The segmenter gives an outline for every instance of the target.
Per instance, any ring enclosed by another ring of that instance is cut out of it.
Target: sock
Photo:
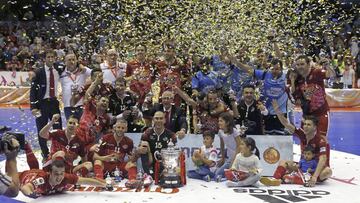
[[[133,167],[132,167],[127,170],[128,174],[128,178],[129,180],[133,180],[136,179],[137,171],[137,167],[135,166]]]
[[[39,169],[39,165],[38,161],[33,152],[29,143],[26,143],[24,148],[26,153],[27,162],[31,170],[32,169]]]
[[[103,169],[100,165],[94,165],[94,171],[95,177],[99,179],[103,179],[104,178]]]
[[[274,173],[273,177],[276,179],[282,179],[282,178],[286,173],[286,168],[282,166],[278,166],[276,169],[276,171]]]
[[[82,177],[87,177],[88,172],[89,172],[87,168],[85,167],[81,167],[83,168],[79,168],[81,169],[79,170]]]
[[[284,177],[283,178],[285,183],[292,184],[296,184],[303,185],[304,183],[302,179],[299,174],[295,173],[297,174],[288,174],[284,175]]]

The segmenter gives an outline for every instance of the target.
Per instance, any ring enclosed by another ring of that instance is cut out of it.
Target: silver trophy
[[[185,160],[184,155],[180,149],[175,147],[172,141],[171,140],[168,144],[168,148],[162,149],[161,152],[161,161],[163,169],[161,173],[159,182],[160,186],[164,187],[165,188],[173,188],[180,187],[185,184]],[[160,173],[155,173],[158,174]]]
[[[239,124],[235,125],[235,127],[240,133],[240,135],[245,135],[245,133],[247,130],[249,128],[244,125],[244,121],[243,120],[241,127]]]

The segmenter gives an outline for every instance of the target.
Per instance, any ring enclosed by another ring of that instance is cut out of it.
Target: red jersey
[[[305,115],[311,114],[317,116],[325,114],[329,111],[329,106],[326,100],[326,95],[324,83],[324,79],[328,79],[326,76],[326,70],[311,68],[310,73],[307,78],[301,78],[297,80],[296,89],[293,95],[295,99],[302,99],[302,108]]]
[[[79,177],[75,175],[66,173],[64,174],[64,178],[61,183],[55,186],[51,186],[49,182],[49,178],[50,174],[49,173],[39,169],[31,169],[33,170],[28,170],[20,173],[19,175],[20,185],[21,187],[28,183],[32,184],[35,190],[35,193],[43,195],[48,195],[61,192],[65,190],[67,185],[70,184],[72,185],[77,183]]]
[[[197,108],[197,114],[199,117],[201,124],[201,132],[208,130],[215,132],[218,132],[219,130],[218,121],[220,113],[215,115],[210,115],[211,110],[204,108],[204,106],[200,106],[200,104]],[[224,112],[226,112],[230,109],[226,108],[225,108]],[[226,106],[222,101],[221,103],[225,106]],[[209,108],[208,105],[207,108]]]
[[[115,153],[119,154],[122,159],[127,155],[130,155],[134,147],[132,139],[126,136],[123,137],[119,143],[117,143],[114,137],[114,135],[113,133],[109,133],[109,134],[104,135],[100,142],[100,148],[98,153],[100,156],[104,156],[109,155]]]
[[[105,113],[103,115],[99,116],[96,115],[96,105],[95,100],[91,100],[84,106],[84,110],[82,116],[80,120],[79,126],[76,131],[76,133],[83,141],[84,139],[84,145],[93,144],[98,141],[101,137],[103,133],[105,133],[108,128],[110,124],[110,120],[109,116]]]
[[[140,72],[147,71],[151,72],[151,62],[147,61],[146,61],[142,63],[136,60],[134,60],[127,63],[126,72],[125,76],[128,77],[133,75],[134,74],[136,75],[140,73]]]
[[[81,140],[79,136],[73,135],[69,141],[67,137],[66,138],[65,131],[63,130],[55,130],[49,133],[49,140],[51,140],[52,141],[51,146],[51,154],[53,154],[57,152],[58,151],[63,151],[66,153],[65,157],[67,162],[71,163],[79,156],[83,157],[85,154],[83,141]]]
[[[147,80],[139,80],[135,79],[130,82],[130,88],[134,93],[138,95],[138,102],[140,105],[143,104],[144,101],[147,94],[151,91],[151,88],[152,82],[150,78]]]
[[[91,94],[91,97],[94,98],[99,95],[102,97],[108,97],[111,93],[113,90],[113,88],[110,83],[101,83],[99,88]],[[80,96],[83,97],[90,86],[92,84],[88,84],[84,86],[79,93]]]
[[[304,148],[308,145],[311,145],[315,150],[315,155],[317,159],[322,155],[326,155],[327,158],[326,165],[329,166],[330,154],[330,148],[328,143],[327,142],[325,137],[320,135],[319,132],[316,132],[316,135],[312,139],[308,141],[304,132],[303,129],[297,128],[296,127],[294,134],[296,136],[300,139],[301,154],[303,154],[303,152]]]

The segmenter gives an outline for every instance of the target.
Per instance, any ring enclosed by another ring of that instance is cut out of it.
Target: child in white
[[[225,176],[228,180],[226,184],[229,187],[245,186],[249,186],[253,185],[259,181],[261,176],[260,169],[259,151],[257,147],[254,139],[248,137],[242,139],[240,145],[239,144],[240,151],[237,155],[230,169],[225,170]],[[255,151],[255,155],[254,152],[252,152]]]
[[[189,178],[199,179],[201,180],[210,181],[215,175],[214,173],[216,169],[216,165],[217,159],[218,154],[216,148],[213,147],[214,138],[215,136],[214,132],[210,131],[205,131],[203,134],[203,146],[201,146],[200,150],[196,150],[193,154],[192,159],[197,168],[196,170],[189,170],[187,174]]]

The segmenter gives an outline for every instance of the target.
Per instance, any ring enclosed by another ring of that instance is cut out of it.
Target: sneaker
[[[134,180],[129,180],[125,183],[125,187],[133,189],[138,188],[142,186],[142,181],[140,180],[132,179]]]
[[[153,178],[149,175],[145,173],[144,172],[143,181],[143,186],[145,187],[149,187],[153,182]]]
[[[281,180],[280,179],[276,179],[271,177],[261,177],[260,180],[261,183],[267,186],[279,186],[281,184]]]
[[[207,182],[210,182],[211,180],[211,179],[210,175],[207,175],[203,177],[203,180]]]

